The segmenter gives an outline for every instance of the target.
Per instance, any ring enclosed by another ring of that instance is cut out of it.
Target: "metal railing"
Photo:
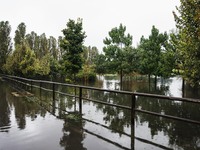
[[[57,82],[48,81],[40,80],[29,79],[20,77],[4,75],[1,76],[5,79],[6,79],[28,85],[29,86],[32,88],[34,86],[33,83],[39,83],[39,88],[42,88],[42,85],[43,83],[48,84],[52,84],[52,89],[48,91],[52,91],[53,95],[53,99],[55,99],[55,93],[63,94],[64,95],[74,97],[79,99],[79,112],[82,113],[82,101],[85,100],[91,101],[97,103],[104,104],[102,105],[107,105],[119,108],[126,109],[130,110],[132,115],[132,124],[134,121],[134,117],[136,112],[138,112],[156,116],[162,117],[170,119],[182,121],[190,123],[199,124],[200,126],[200,121],[188,119],[185,118],[168,115],[158,113],[140,109],[136,108],[136,97],[145,97],[159,99],[174,101],[178,101],[191,103],[200,104],[200,99],[183,98],[177,97],[173,97],[161,95],[144,93],[133,92],[125,91],[121,91],[104,89],[86,86],[76,85]],[[105,92],[123,94],[132,96],[131,97],[131,106],[126,106],[114,104],[109,103],[84,97],[82,93],[83,89],[90,90],[100,91]],[[55,90],[55,85],[60,85],[70,87],[78,88],[79,90],[79,95],[73,95],[65,93],[60,92]]]
[[[76,85],[57,82],[29,79],[20,77],[4,75],[1,75],[3,79],[10,80],[11,82],[23,84],[30,87],[32,91],[33,86],[34,87],[39,88],[44,90],[52,92],[52,97],[54,101],[56,98],[55,93],[61,94],[67,96],[76,98],[79,100],[79,104],[78,109],[79,107],[79,113],[82,114],[82,109],[84,106],[82,105],[83,101],[83,100],[90,101],[101,104],[124,109],[132,111],[131,112],[131,125],[133,128],[132,132],[130,136],[134,139],[138,139],[140,141],[144,141],[144,139],[139,138],[135,136],[135,128],[134,130],[135,124],[135,118],[136,112],[141,113],[152,115],[169,119],[181,121],[194,124],[200,125],[200,121],[196,120],[193,120],[185,118],[174,116],[159,113],[136,108],[136,100],[138,100],[138,97],[145,97],[149,98],[165,100],[170,101],[178,101],[197,104],[200,104],[200,99],[183,98],[166,96],[162,95],[143,93],[125,91],[121,91],[104,89],[86,86]],[[130,96],[131,104],[130,106],[126,106],[122,105],[114,104],[98,100],[85,97],[84,98],[83,90],[89,90],[106,92],[113,93],[129,95]],[[59,85],[73,88],[78,89],[78,94],[71,94],[59,91],[58,92],[54,86]],[[161,145],[147,141],[148,142],[153,145],[157,146],[163,149],[171,149]],[[48,84],[52,85],[51,89],[47,89],[42,86],[44,84]],[[33,83],[37,83],[38,85],[33,84]]]

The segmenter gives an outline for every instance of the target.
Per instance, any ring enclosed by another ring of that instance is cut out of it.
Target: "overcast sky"
[[[150,33],[153,24],[162,32],[169,31],[175,28],[175,24],[172,12],[176,10],[176,6],[180,4],[179,0],[0,0],[0,21],[4,21],[8,20],[12,28],[12,38],[14,35],[14,33],[18,25],[22,22],[26,23],[27,29],[27,33],[34,31],[38,34],[46,33],[47,36],[53,36],[56,38],[62,34],[61,30],[65,28],[67,23],[69,19],[77,20],[77,18],[83,18],[83,28],[86,33],[87,37],[85,40],[85,46],[97,46],[100,50],[103,46],[103,39],[108,36],[108,32],[114,27],[118,27],[120,23],[121,23],[127,27],[127,33],[130,33],[133,37],[133,45],[135,46],[139,41],[141,36],[143,35],[147,37]]]

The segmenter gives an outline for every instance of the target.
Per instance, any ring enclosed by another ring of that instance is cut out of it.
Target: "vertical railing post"
[[[32,93],[33,84],[32,86],[33,82],[31,79],[31,91]]]
[[[55,86],[54,82],[52,86],[53,94],[53,100],[55,100]]]
[[[131,107],[131,149],[134,150],[135,148],[135,115],[136,101],[136,96],[133,92],[132,96]]]
[[[79,113],[82,114],[82,87],[79,87]]]
[[[41,98],[41,92],[42,88],[41,90],[42,86],[42,82],[40,80],[40,100]]]
[[[132,99],[131,106],[132,104],[131,109],[131,122],[132,124],[136,121],[134,121],[135,119],[135,115],[136,101],[136,97],[134,93],[132,95]]]
[[[76,104],[77,98],[75,97],[74,108],[74,113],[76,110]],[[75,86],[74,88],[74,92],[75,96],[76,96],[77,96],[77,91]]]
[[[55,116],[55,104],[56,106],[55,99],[55,84],[53,82],[52,87],[53,94],[52,92],[53,98],[53,103],[52,112]]]

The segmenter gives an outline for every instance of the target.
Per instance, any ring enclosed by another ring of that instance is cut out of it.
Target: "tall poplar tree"
[[[16,49],[17,45],[22,45],[22,44],[25,40],[26,31],[26,27],[25,22],[24,24],[23,22],[19,24],[16,31],[15,32],[14,43],[15,41],[15,47]]]
[[[2,67],[6,62],[6,58],[7,60],[8,56],[12,50],[12,46],[10,34],[11,30],[11,26],[10,26],[8,21],[1,21],[0,24],[0,72],[2,72],[3,67]]]
[[[64,35],[64,37],[62,41],[60,46],[64,49],[64,54],[62,55],[62,59],[61,63],[63,71],[64,74],[68,76],[69,79],[75,80],[75,76],[79,71],[82,67],[83,62],[82,59],[81,54],[83,51],[83,43],[86,36],[84,30],[83,32],[82,24],[82,20],[80,19],[78,19],[76,23],[75,21],[70,19],[67,24],[67,28],[63,29],[62,31]]]
[[[180,5],[177,9],[179,14],[174,14],[176,25],[179,31],[179,42],[175,43],[177,44],[177,50],[179,54],[180,59],[180,63],[179,65],[181,70],[183,70],[183,77],[192,85],[199,85],[200,83],[200,32],[200,1],[198,0],[180,0]]]

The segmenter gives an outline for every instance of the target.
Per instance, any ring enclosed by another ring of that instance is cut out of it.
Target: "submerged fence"
[[[146,114],[165,118],[195,124],[200,125],[200,121],[196,120],[193,120],[185,118],[159,113],[141,109],[136,107],[138,97],[145,97],[150,98],[154,100],[158,99],[168,101],[178,101],[190,103],[200,104],[200,100],[198,99],[183,98],[166,96],[163,95],[151,94],[134,92],[124,91],[111,90],[92,87],[87,86],[83,86],[71,84],[62,83],[49,81],[39,80],[30,79],[13,76],[4,75],[0,75],[3,79],[11,81],[13,83],[19,83],[30,87],[32,92],[32,88],[34,87],[38,88],[52,92],[52,99],[55,101],[56,97],[55,93],[76,98],[79,102],[78,103],[79,113],[82,114],[82,108],[84,107],[83,102],[83,100],[88,101],[92,101],[92,102],[119,108],[129,110],[131,113],[131,124],[133,128],[133,132],[135,132],[134,130],[135,124],[135,117],[136,113],[142,113]],[[131,103],[130,106],[120,105],[106,102],[95,99],[89,98],[84,96],[83,91],[85,90],[89,90],[105,92],[119,94],[129,95]],[[74,94],[67,93],[56,90],[56,86],[60,86],[58,85],[74,88],[77,92]],[[150,144],[157,146],[164,149],[169,149],[159,144],[149,142],[151,143]],[[43,84],[47,84],[51,85],[51,89],[47,89],[43,87]],[[138,140],[142,141],[145,139],[141,139],[134,136],[135,134],[133,133],[133,136],[131,133],[132,138],[138,139]]]
[[[132,124],[134,121],[134,117],[136,112],[138,112],[156,116],[162,117],[170,119],[177,120],[190,123],[199,124],[200,126],[200,121],[194,120],[168,115],[158,113],[140,109],[136,108],[136,101],[137,97],[145,97],[159,99],[173,101],[178,101],[192,103],[200,104],[200,99],[181,98],[177,97],[173,97],[161,95],[144,93],[133,92],[125,91],[121,91],[104,89],[86,86],[83,86],[71,84],[62,83],[49,81],[39,80],[30,79],[19,77],[14,76],[2,75],[2,78],[15,82],[21,83],[31,87],[31,88],[36,85],[33,85],[33,83],[39,83],[39,88],[42,88],[42,84],[50,84],[52,85],[52,89],[49,91],[52,91],[53,95],[53,99],[55,99],[55,93],[63,94],[64,95],[74,97],[79,99],[79,112],[82,113],[82,101],[85,100],[91,101],[97,103],[114,107],[130,110],[131,111],[132,119]],[[132,96],[131,97],[131,106],[126,106],[114,104],[109,103],[84,97],[82,93],[83,89],[88,90],[92,90],[105,92],[123,94]],[[65,93],[60,92],[55,90],[55,85],[60,85],[64,86],[71,87],[78,89],[78,95],[73,95]]]

